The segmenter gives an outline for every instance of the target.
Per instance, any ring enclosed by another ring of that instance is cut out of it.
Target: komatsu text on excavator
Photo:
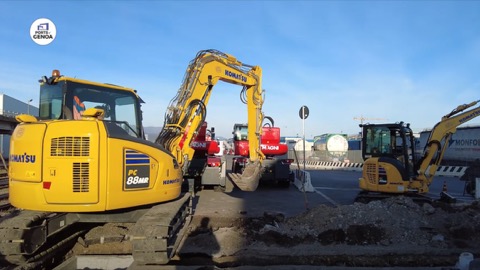
[[[183,83],[174,99],[167,109],[164,126],[155,143],[146,140],[143,132],[141,109],[142,100],[134,89],[63,76],[56,69],[50,78],[43,77],[40,83],[39,116],[17,115],[18,124],[11,137],[9,177],[9,193],[11,205],[23,210],[17,214],[0,222],[0,264],[19,265],[41,254],[47,254],[52,244],[78,238],[78,233],[64,233],[72,224],[89,223],[133,223],[126,240],[131,241],[131,250],[136,264],[164,264],[168,262],[178,246],[191,213],[190,192],[182,192],[181,188],[195,149],[190,145],[206,117],[206,107],[214,85],[220,80],[242,86],[248,111],[250,150],[249,169],[237,178],[237,185],[244,190],[256,190],[263,156],[260,150],[263,96],[261,85],[261,67],[242,64],[230,55],[214,50],[200,51],[188,67]],[[61,240],[52,240],[62,232]]]
[[[421,195],[427,193],[448,144],[450,137],[455,133],[458,126],[471,120],[480,115],[480,107],[470,108],[476,105],[479,101],[475,101],[468,104],[460,105],[451,112],[443,117],[433,128],[428,139],[422,156],[417,159],[415,155],[415,141],[413,132],[408,124],[403,123],[377,124],[363,124],[362,153],[364,160],[362,176],[359,180],[359,185],[362,190],[356,200],[361,201],[378,198],[383,198],[393,194]]]

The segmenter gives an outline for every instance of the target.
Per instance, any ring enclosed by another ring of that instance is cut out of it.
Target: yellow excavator
[[[442,117],[440,121],[433,127],[421,157],[417,159],[415,155],[415,138],[409,124],[403,122],[384,124],[362,124],[362,154],[364,161],[362,172],[362,176],[359,180],[359,185],[362,190],[357,197],[356,201],[365,201],[384,198],[394,194],[421,195],[427,193],[442,159],[450,138],[455,133],[458,126],[467,122],[480,115],[480,107],[474,107],[479,101],[457,106],[453,111]]]
[[[88,223],[134,223],[127,240],[131,241],[131,250],[136,264],[166,264],[174,254],[183,235],[191,213],[191,194],[181,189],[189,163],[195,153],[190,144],[206,118],[206,107],[214,85],[220,80],[242,86],[248,113],[250,149],[249,171],[236,177],[237,185],[244,190],[254,191],[258,184],[263,156],[260,150],[263,96],[261,85],[261,67],[243,64],[230,55],[214,50],[206,50],[199,52],[189,65],[183,83],[168,108],[163,129],[154,143],[145,139],[142,124],[141,104],[142,100],[134,89],[62,76],[58,70],[54,70],[51,77],[44,76],[40,81],[39,116],[23,115],[16,116],[18,123],[11,137],[9,176],[9,197],[12,205],[23,210],[0,221],[0,265],[19,265],[50,252],[52,243],[57,247],[69,239],[75,240],[78,234],[69,232],[70,225]]]

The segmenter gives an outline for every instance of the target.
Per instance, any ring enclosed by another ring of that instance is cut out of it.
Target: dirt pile
[[[385,266],[400,265],[409,266],[426,265],[430,266],[453,265],[461,252],[468,251],[480,256],[480,207],[477,203],[455,207],[437,204],[418,204],[407,197],[401,196],[380,201],[373,201],[367,204],[358,203],[335,207],[320,205],[297,216],[286,218],[282,213],[265,213],[264,217],[245,220],[230,228],[215,227],[213,222],[208,226],[198,224],[193,229],[181,251],[182,255],[191,254],[203,254],[213,257],[216,262],[220,257],[233,256],[250,259],[257,258],[267,263],[273,263],[285,260],[296,263],[337,265],[342,262],[351,265],[376,266]]]
[[[458,206],[427,204],[419,205],[408,197],[400,196],[378,201],[373,201],[367,204],[358,203],[336,207],[319,206],[303,214],[289,219],[273,228],[288,235],[298,236],[307,235],[316,236],[319,242],[326,245],[344,243],[352,245],[399,245],[403,244],[439,247],[453,247],[478,249],[480,245],[480,208],[478,204]]]
[[[454,206],[442,204],[418,204],[407,197],[400,196],[379,201],[373,201],[367,204],[357,203],[335,207],[320,205],[296,216],[288,217],[278,212],[269,212],[260,217],[229,218],[220,216],[194,216],[190,228],[188,236],[180,248],[176,260],[221,266],[297,264],[302,265],[382,266],[453,266],[462,252],[470,252],[480,258],[480,207],[478,203]],[[100,254],[115,253],[122,254],[131,250],[128,239],[129,231],[127,226],[120,224],[107,224],[102,227],[97,227],[89,232],[81,244],[77,244],[74,250],[75,254]]]

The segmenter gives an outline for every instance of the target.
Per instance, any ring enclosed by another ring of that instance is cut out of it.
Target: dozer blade
[[[260,161],[255,161],[255,162],[247,164],[242,174],[234,173],[229,173],[229,175],[232,180],[236,185],[239,188],[243,191],[254,191],[257,189],[263,170]]]

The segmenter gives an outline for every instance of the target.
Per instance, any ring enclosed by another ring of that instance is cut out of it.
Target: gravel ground
[[[418,204],[407,197],[400,196],[379,201],[373,201],[367,204],[357,203],[335,207],[320,205],[293,216],[287,216],[279,212],[265,212],[263,216],[255,216],[195,215],[189,227],[188,236],[178,250],[178,255],[173,258],[173,264],[210,265],[223,268],[244,266],[287,265],[312,265],[350,267],[429,267],[454,266],[462,252],[472,252],[476,258],[480,258],[480,206],[478,202],[454,206],[445,204],[429,203]],[[73,249],[72,255],[91,254],[127,254],[131,248],[128,238],[130,224],[111,224],[92,229]]]
[[[286,218],[282,213],[267,213],[261,218],[251,218],[237,221],[237,226],[217,227],[209,225],[208,216],[193,223],[191,232],[180,252],[180,256],[187,258],[193,254],[209,257],[213,262],[225,264],[232,261],[247,260],[251,262],[270,264],[277,262],[303,264],[360,266],[436,266],[453,265],[461,252],[472,252],[477,258],[480,254],[480,208],[478,203],[467,205],[455,206],[440,204],[417,204],[409,198],[401,196],[380,201],[374,201],[367,204],[358,203],[336,207],[321,205],[297,216]]]

